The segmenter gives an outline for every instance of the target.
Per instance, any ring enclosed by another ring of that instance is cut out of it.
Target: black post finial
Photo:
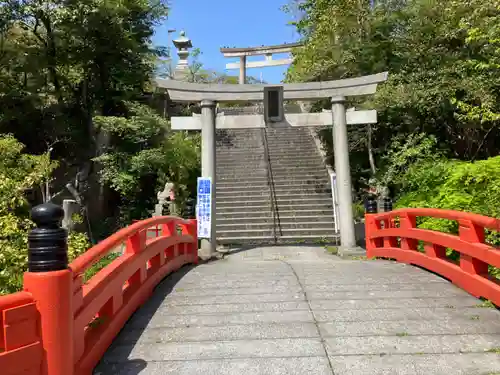
[[[64,215],[63,209],[59,206],[49,202],[34,207],[31,212],[31,217],[37,227],[30,232],[28,236],[28,268],[30,272],[47,272],[67,269],[68,265],[67,236],[67,231],[59,226]]]
[[[369,195],[371,196],[368,196],[365,202],[365,213],[370,214],[374,214],[378,212],[378,207],[377,202],[374,196],[373,195]]]
[[[389,212],[393,210],[393,203],[391,198],[389,197],[385,197],[383,201],[383,204],[384,212]]]

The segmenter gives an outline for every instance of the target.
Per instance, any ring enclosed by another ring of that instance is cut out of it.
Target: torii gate
[[[279,45],[241,48],[229,48],[225,47],[220,49],[220,51],[224,57],[229,58],[238,57],[241,61],[238,63],[230,63],[226,64],[226,69],[239,69],[239,84],[246,84],[246,70],[250,68],[258,68],[276,66],[289,65],[293,62],[293,58],[288,58],[276,60],[272,58],[273,54],[278,54],[291,53],[293,49],[301,46],[304,44],[300,43],[291,43]],[[247,62],[247,57],[252,56],[262,56],[263,54],[266,58],[262,61]]]
[[[345,105],[346,97],[374,94],[379,84],[387,80],[388,72],[368,76],[332,81],[305,83],[285,84],[279,87],[282,91],[282,100],[316,100],[324,98],[331,98],[331,112],[294,114],[285,114],[281,126],[323,126],[333,123],[333,139],[339,208],[341,246],[338,254],[347,255],[356,253],[356,245],[352,204],[352,185],[350,173],[347,128],[347,123],[376,123],[376,113],[372,111],[346,111]],[[161,79],[156,79],[157,88],[167,89],[171,101],[186,102],[199,101],[202,109],[201,116],[172,118],[172,129],[202,129],[202,177],[212,178],[211,199],[211,231],[209,239],[202,240],[201,255],[205,257],[211,257],[216,252],[216,226],[215,203],[216,179],[216,128],[264,127],[265,123],[263,115],[237,116],[216,116],[216,102],[265,101],[265,92],[277,86],[246,84],[237,85],[225,84],[201,84]]]

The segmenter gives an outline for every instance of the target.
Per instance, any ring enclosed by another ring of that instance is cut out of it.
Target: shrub
[[[21,153],[24,146],[13,137],[8,135],[2,135],[0,139],[0,266],[0,294],[12,293],[21,289],[23,273],[27,270],[27,240],[28,232],[34,225],[29,218],[29,206],[24,196],[26,190],[32,189],[47,180],[58,164],[50,160],[49,154],[37,155],[32,155]],[[85,251],[88,247],[89,243],[85,234],[79,233],[69,233],[69,254],[72,259]]]

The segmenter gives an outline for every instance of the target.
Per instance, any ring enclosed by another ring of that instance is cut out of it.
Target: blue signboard
[[[198,230],[198,238],[210,238],[211,234],[211,209],[212,203],[211,198],[212,182],[211,178],[199,177],[197,181],[197,207],[196,211]]]

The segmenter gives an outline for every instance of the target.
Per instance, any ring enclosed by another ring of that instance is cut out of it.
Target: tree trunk
[[[367,135],[367,145],[369,161],[372,174],[373,175],[377,174],[376,173],[376,168],[373,154],[372,143],[372,128],[370,124],[368,124]]]

